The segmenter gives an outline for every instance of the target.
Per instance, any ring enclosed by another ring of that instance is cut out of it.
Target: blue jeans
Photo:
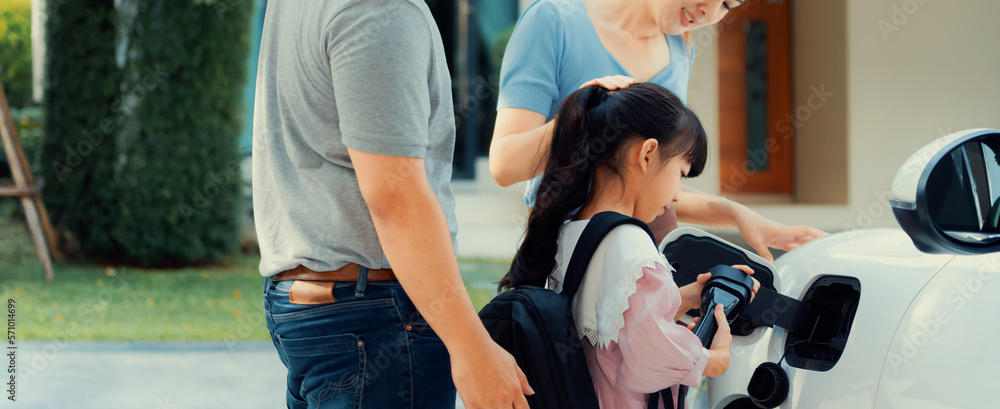
[[[420,315],[397,281],[366,282],[367,269],[361,267],[361,279],[356,283],[337,283],[334,288],[335,302],[322,305],[296,305],[289,302],[288,290],[293,282],[266,280],[264,286],[264,300],[267,325],[281,360],[288,369],[286,403],[290,409],[319,408],[455,408],[456,392],[451,376],[449,355],[442,342]]]

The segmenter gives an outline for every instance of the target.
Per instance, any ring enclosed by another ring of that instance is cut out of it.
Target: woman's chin
[[[683,34],[691,30],[681,26],[673,26],[663,29],[663,34],[671,36],[677,36]]]

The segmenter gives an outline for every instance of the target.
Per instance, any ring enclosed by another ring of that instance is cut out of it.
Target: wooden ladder
[[[19,197],[21,201],[38,256],[44,268],[46,281],[54,281],[54,276],[51,258],[59,256],[56,233],[52,226],[41,196],[41,191],[44,184],[44,180],[35,181],[30,168],[11,115],[7,98],[1,83],[0,85],[0,111],[3,115],[0,119],[0,134],[13,180],[0,181],[0,197]]]

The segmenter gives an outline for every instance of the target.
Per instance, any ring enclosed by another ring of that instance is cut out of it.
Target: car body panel
[[[997,331],[991,321],[1000,308],[1000,255],[995,253],[979,256],[958,256],[930,281],[915,298],[906,314],[902,317],[887,355],[875,407],[880,408],[924,407],[945,408],[974,408],[995,400],[998,392],[992,382],[995,370],[1000,363],[1000,349],[992,347],[993,336]]]
[[[909,310],[914,299],[934,276],[956,256],[923,254],[915,248],[907,235],[901,229],[869,229],[839,233],[815,240],[780,257],[775,264],[776,283],[780,283],[779,292],[800,300],[817,278],[828,275],[854,277],[861,281],[861,297],[847,344],[839,361],[832,369],[822,372],[794,368],[783,362],[791,382],[789,396],[779,408],[871,408],[875,403],[879,387],[879,382],[887,354],[902,318]],[[785,347],[786,330],[779,328],[760,328],[746,337],[734,337],[730,367],[723,376],[709,380],[707,391],[710,408],[724,408],[729,402],[746,396],[746,388],[755,368],[763,362],[778,362]]]

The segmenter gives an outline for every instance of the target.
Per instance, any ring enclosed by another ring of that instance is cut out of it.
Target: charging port
[[[786,360],[791,367],[817,371],[827,371],[834,367],[844,351],[860,299],[861,285],[859,280],[853,277],[835,276],[824,276],[817,279],[806,293],[802,301],[809,306],[801,324],[787,336],[785,346]]]

